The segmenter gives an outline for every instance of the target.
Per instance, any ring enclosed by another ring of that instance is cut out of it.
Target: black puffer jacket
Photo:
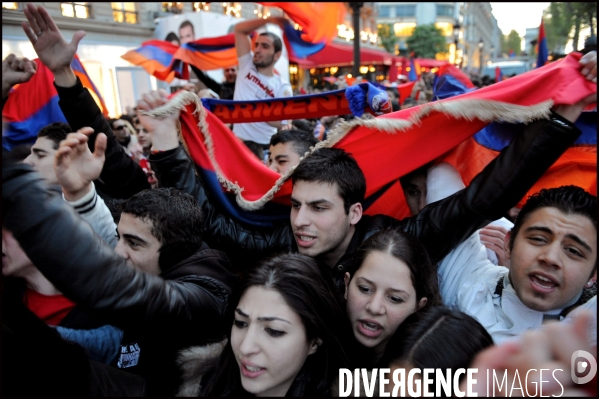
[[[580,130],[554,112],[550,120],[541,120],[533,122],[520,134],[474,179],[468,187],[443,200],[428,205],[416,216],[399,220],[383,215],[363,216],[356,226],[356,230],[346,251],[333,270],[334,277],[338,286],[343,288],[343,277],[348,268],[351,255],[362,242],[375,233],[385,228],[399,228],[418,238],[425,246],[433,262],[438,262],[454,248],[476,230],[501,217],[522,198],[531,187],[574,141],[581,134]],[[297,250],[291,226],[288,220],[270,228],[255,228],[238,223],[227,215],[223,209],[211,201],[200,180],[194,172],[193,164],[183,149],[179,148],[150,156],[152,167],[162,187],[173,187],[194,195],[203,209],[205,216],[203,229],[206,233],[206,240],[211,247],[227,250],[233,264],[239,267],[272,252]]]
[[[94,233],[91,227],[60,197],[49,192],[40,176],[25,164],[2,165],[4,226],[11,231],[33,263],[64,295],[79,304],[104,314],[107,321],[125,331],[125,339],[139,343],[139,362],[129,370],[146,377],[150,394],[170,395],[178,385],[175,357],[177,351],[187,346],[198,345],[223,338],[225,331],[221,318],[236,277],[228,271],[229,261],[222,252],[204,247],[195,254],[157,276],[148,274],[132,268]]]

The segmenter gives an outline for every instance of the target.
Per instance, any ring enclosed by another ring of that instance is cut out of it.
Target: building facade
[[[411,36],[415,27],[419,25],[433,24],[441,31],[447,42],[447,51],[436,55],[437,60],[445,60],[462,67],[469,68],[480,68],[481,54],[483,63],[488,62],[499,48],[500,31],[492,12],[490,3],[440,2],[436,3],[416,2],[387,2],[377,3],[378,13],[377,24],[390,24],[399,40],[396,50],[396,54],[407,55],[406,39]]]
[[[102,94],[111,116],[123,114],[126,106],[135,104],[135,100],[143,93],[156,87],[156,80],[140,68],[131,66],[128,62],[119,57],[126,52],[140,46],[142,42],[153,39],[154,19],[160,11],[161,3],[135,3],[35,2],[31,4],[44,6],[55,21],[66,41],[70,41],[76,31],[85,30],[86,35],[79,44],[78,55],[92,80]],[[11,53],[32,59],[37,57],[31,44],[21,28],[21,22],[26,21],[23,11],[26,3],[2,3],[2,59]]]
[[[487,2],[471,2],[460,4],[463,9],[464,21],[463,25],[464,33],[464,64],[471,69],[478,70],[500,54],[501,50],[500,41],[501,33],[496,20],[492,12],[491,4]]]
[[[163,85],[139,67],[133,66],[120,57],[125,53],[140,46],[144,41],[165,38],[156,36],[156,28],[161,20],[178,14],[195,13],[210,13],[214,15],[226,16],[233,20],[283,15],[279,8],[271,8],[253,3],[229,2],[219,3],[189,2],[156,2],[152,3],[138,2],[125,3],[107,2],[32,2],[35,6],[43,5],[55,21],[66,40],[70,41],[76,31],[85,30],[86,35],[79,44],[78,55],[92,80],[102,94],[111,116],[116,117],[125,112],[127,106],[133,106],[143,93]],[[27,3],[15,2],[8,3],[2,2],[2,59],[12,52],[20,57],[37,58],[32,46],[21,27],[21,22],[27,21],[22,10]]]

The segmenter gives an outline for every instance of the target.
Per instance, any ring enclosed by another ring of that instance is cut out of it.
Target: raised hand
[[[553,108],[554,111],[566,119],[574,123],[588,105],[597,103],[597,93],[595,92],[575,104],[569,105],[559,105]],[[591,51],[583,56],[579,61],[581,74],[588,80],[596,84],[597,82],[597,51]]]
[[[31,42],[40,60],[55,74],[65,73],[65,70],[69,71],[71,63],[76,53],[80,40],[87,34],[83,31],[78,31],[74,34],[71,42],[69,43],[65,40],[57,26],[44,7],[41,6],[37,7],[28,3],[24,10],[24,13],[28,22],[23,22],[22,27],[25,33]]]
[[[26,58],[20,58],[13,54],[9,54],[2,62],[2,98],[6,97],[13,86],[17,84],[28,82],[37,71],[37,64]]]
[[[269,22],[278,25],[283,31],[285,27],[285,25],[290,21],[284,17],[276,17],[272,16],[274,17],[269,17],[268,20]]]
[[[540,395],[541,389],[544,396],[587,396],[588,392],[583,391],[591,386],[593,382],[586,385],[574,385],[571,376],[571,358],[573,353],[579,350],[584,350],[596,357],[596,347],[590,347],[587,328],[593,316],[589,311],[582,311],[570,321],[556,322],[550,323],[535,331],[527,331],[516,340],[506,342],[489,348],[480,353],[469,367],[478,369],[477,382],[472,389],[480,396],[507,396],[514,385],[518,387],[521,380],[522,390],[516,389],[516,395],[529,394],[535,396]],[[500,389],[496,384],[503,380],[503,373],[507,373],[507,383]],[[497,381],[493,380],[493,371],[497,376]],[[539,374],[542,368],[543,374]]]
[[[506,235],[508,231],[505,227],[492,225],[488,225],[480,230],[480,239],[482,244],[487,248],[491,250],[496,253],[498,261],[500,266],[509,266],[509,261],[505,255],[504,244]]]
[[[579,62],[582,67],[581,74],[588,80],[592,81],[593,83],[597,83],[597,51],[591,51],[582,57]]]
[[[177,148],[179,144],[177,126],[176,124],[181,112],[176,111],[162,118],[155,118],[144,114],[144,111],[151,111],[168,103],[169,99],[167,93],[163,89],[158,91],[152,91],[143,95],[141,100],[138,103],[138,117],[140,122],[151,135],[152,143],[152,150],[157,150],[164,151]]]
[[[96,179],[100,176],[104,163],[107,138],[105,134],[99,133],[96,138],[95,146],[95,150],[93,154],[89,150],[88,143],[89,135],[93,133],[93,129],[89,127],[84,127],[74,133],[68,134],[65,140],[61,141],[58,149],[55,155],[54,166],[57,179],[62,188],[66,199],[70,201],[78,200],[91,190],[92,181]]]

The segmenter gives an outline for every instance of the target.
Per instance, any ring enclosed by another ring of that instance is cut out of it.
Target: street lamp
[[[479,60],[480,68],[480,74],[482,78],[483,62],[483,54],[484,42],[482,38],[481,38],[478,44],[479,49],[479,53],[480,61]]]
[[[457,67],[458,65],[458,56],[457,58],[458,53],[459,33],[460,28],[461,28],[460,24],[456,22],[457,23],[453,25],[453,33],[455,49],[454,52],[454,61],[456,65]]]
[[[354,64],[352,70],[353,76],[359,76],[360,58],[360,10],[364,4],[363,2],[349,2],[350,6],[352,10],[353,15],[354,43]]]

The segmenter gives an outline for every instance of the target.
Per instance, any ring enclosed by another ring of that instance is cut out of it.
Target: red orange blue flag
[[[452,151],[493,122],[515,123],[546,116],[554,104],[574,104],[597,90],[595,85],[580,75],[578,61],[581,55],[574,53],[557,62],[481,89],[469,91],[460,95],[369,119],[350,122],[331,131],[327,142],[320,144],[344,149],[353,155],[366,176],[367,186],[364,206],[366,214],[382,213],[398,218],[408,216],[409,212],[397,179],[411,171],[451,152],[466,184],[497,154],[501,146],[494,147],[486,160],[469,159],[474,152],[462,152],[465,156]],[[276,220],[277,214],[250,211],[248,205],[264,202],[270,206],[289,206],[291,182],[272,171],[257,160],[216,115],[202,107],[200,114],[194,114],[197,106],[189,103],[181,115],[182,135],[191,156],[203,177],[212,181],[211,190],[220,193],[230,209],[240,209],[246,222],[268,224]],[[555,187],[566,181],[570,184],[576,184],[596,195],[596,120],[590,139],[583,134],[570,153],[560,158],[563,162],[554,166],[538,183],[544,187]],[[281,112],[299,112],[299,106],[281,108]],[[281,100],[274,99],[268,109],[275,110]],[[288,217],[287,212],[278,213],[278,219]],[[308,97],[303,104],[307,109],[311,103]],[[528,194],[539,190],[538,184]],[[252,117],[252,110],[248,109],[247,117]],[[234,191],[235,195],[227,192],[224,187]],[[239,169],[239,162],[247,166]],[[479,151],[485,145],[477,144]],[[552,85],[543,84],[551,80]],[[315,107],[327,106],[323,103]],[[240,110],[239,115],[246,114]]]
[[[66,119],[62,113],[58,103],[58,95],[54,86],[54,77],[52,73],[38,58],[33,61],[37,64],[37,70],[29,82],[17,85],[11,92],[2,112],[3,122],[6,122],[3,134],[2,144],[5,149],[12,150],[15,146],[34,143],[41,128],[55,122],[61,122],[66,123]],[[84,86],[92,93],[104,115],[108,115],[108,111],[100,93],[89,77],[77,55],[72,62],[71,67]]]
[[[538,68],[544,66],[547,62],[549,54],[548,53],[547,43],[545,35],[543,20],[542,19],[539,29],[539,34],[537,42],[537,58],[536,67]]]
[[[141,47],[129,51],[120,57],[135,65],[140,66],[146,70],[150,75],[157,77],[157,79],[169,82],[173,80],[175,76],[175,71],[171,68],[174,61],[174,54],[178,51],[179,47],[169,42],[160,40],[151,40],[143,43]]]
[[[498,82],[502,81],[504,77],[503,76],[501,69],[497,66],[495,69],[495,78],[496,82]]]
[[[283,10],[292,21],[301,27],[301,38],[304,42],[315,44],[324,42],[326,44],[330,43],[337,35],[337,26],[343,23],[347,10],[343,2],[260,2],[258,4],[271,7],[277,7]]]

